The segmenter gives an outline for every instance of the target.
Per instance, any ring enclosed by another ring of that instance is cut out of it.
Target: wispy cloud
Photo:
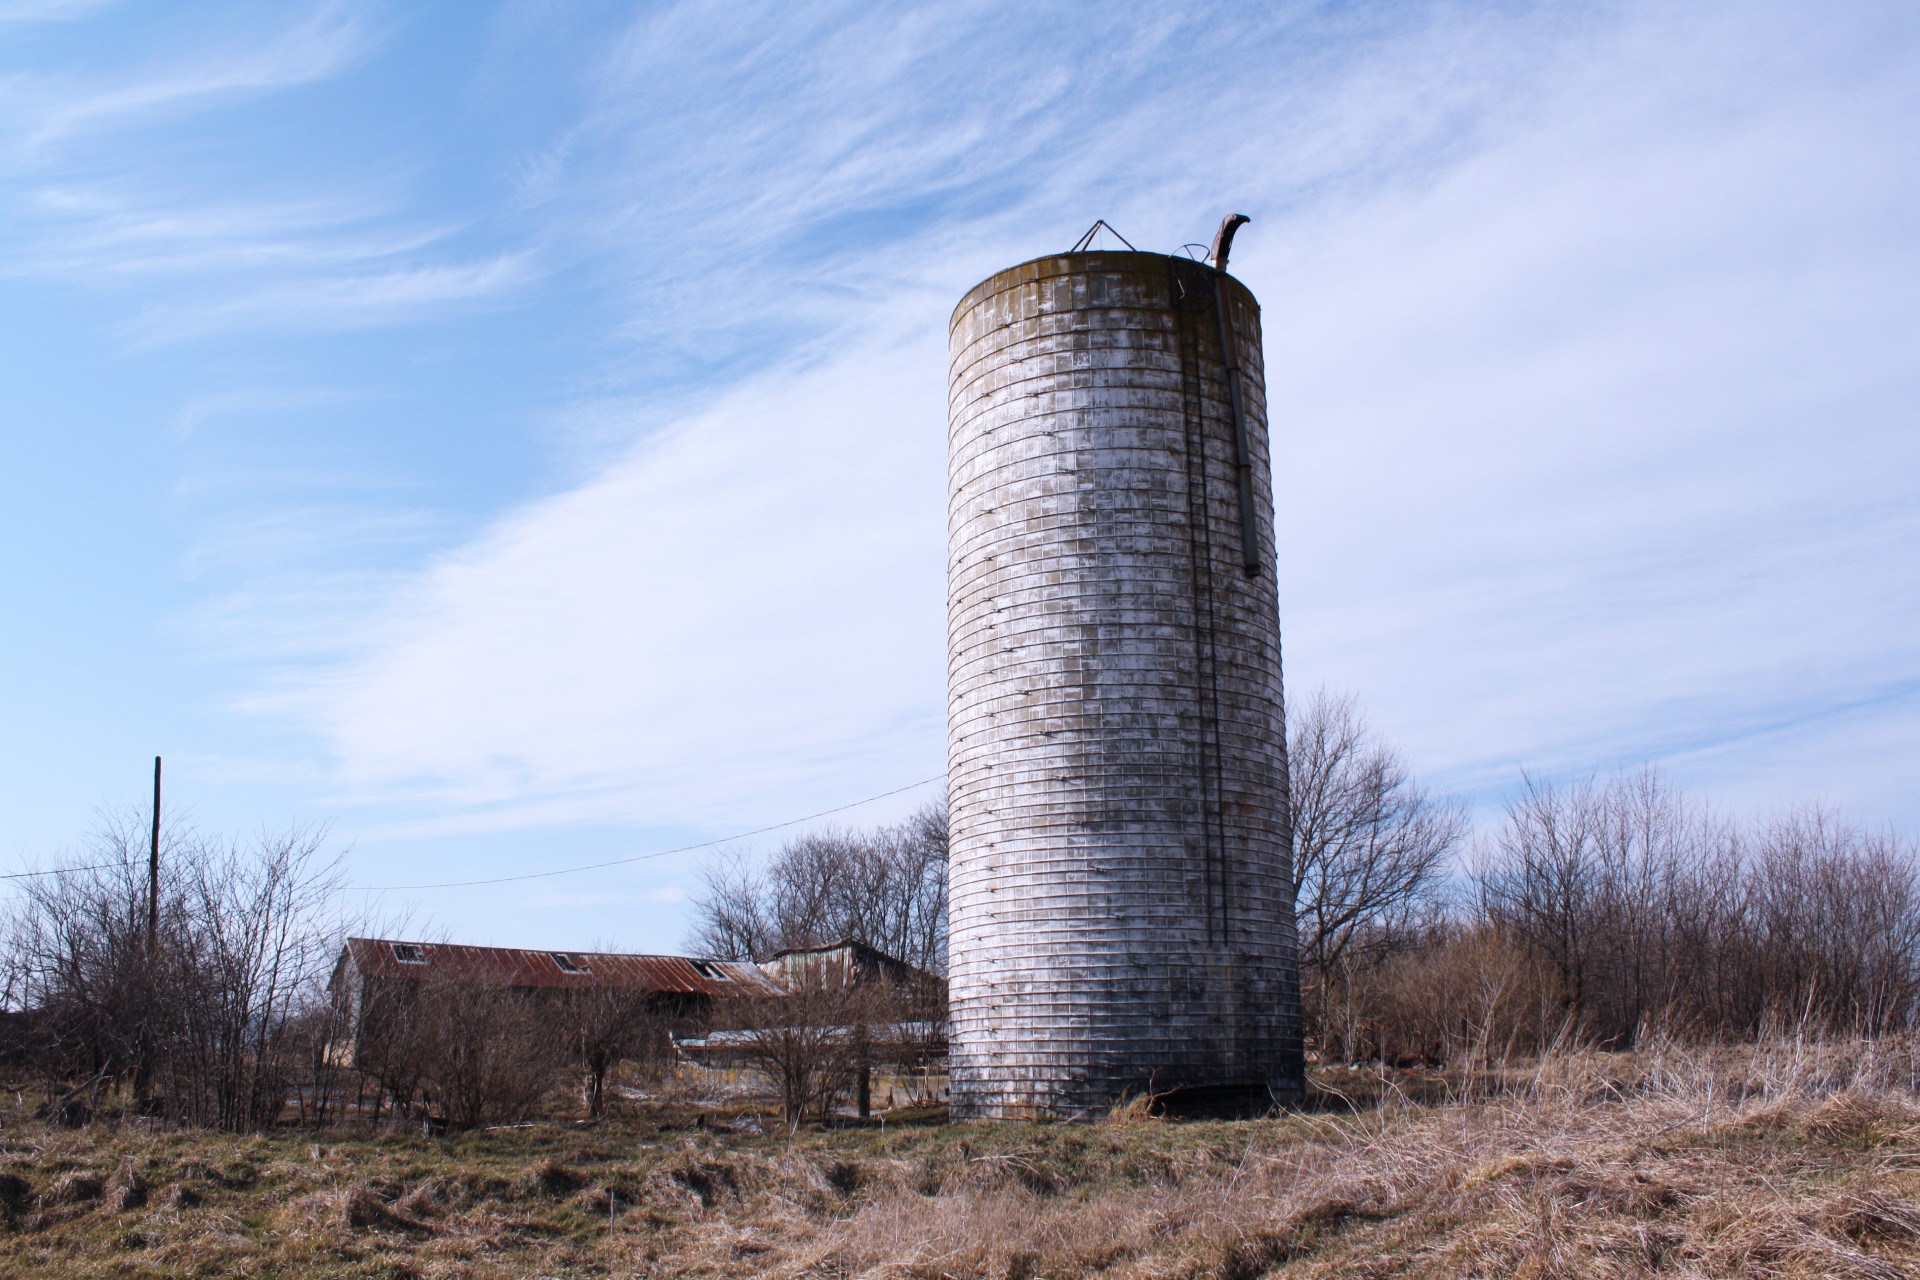
[[[90,64],[0,72],[0,266],[22,293],[85,295],[89,341],[163,387],[138,406],[171,447],[176,641],[249,717],[201,754],[209,770],[341,814],[373,859],[571,861],[572,840],[648,846],[661,829],[724,834],[934,775],[944,760],[945,315],[989,271],[1066,245],[1098,215],[1147,248],[1203,239],[1230,207],[1255,215],[1235,265],[1264,301],[1288,663],[1293,685],[1350,687],[1429,779],[1494,800],[1521,765],[1557,770],[1659,757],[1725,799],[1822,794],[1916,823],[1916,494],[1920,243],[1920,18],[1894,2],[1822,13],[1786,4],[1028,6],[985,2],[934,5],[674,3],[625,12],[534,5],[495,16],[549,41],[534,67],[511,40],[512,85],[460,72],[455,6],[396,25],[341,3],[231,26],[189,7],[146,11],[166,38],[89,44]],[[631,889],[668,916],[676,872],[652,863]],[[592,901],[569,890],[550,899],[573,930]],[[454,896],[468,924],[506,909]]]
[[[281,414],[339,407],[365,401],[365,394],[334,387],[287,385],[254,385],[229,388],[197,395],[181,407],[174,421],[176,433],[184,437],[210,424],[229,418]]]
[[[50,186],[38,191],[33,202],[46,233],[19,267],[44,276],[131,278],[208,272],[225,279],[237,274],[349,269],[427,251],[459,230],[448,226],[395,224],[391,198],[369,193],[350,200],[337,196],[298,203],[215,204],[183,195]]]
[[[366,53],[374,41],[363,18],[340,3],[327,3],[254,44],[239,44],[227,50],[202,50],[186,65],[132,71],[109,85],[53,80],[16,82],[15,100],[26,112],[17,118],[22,146],[29,156],[76,134],[112,127],[143,126],[239,95],[278,90],[329,78]]]
[[[409,324],[452,306],[473,306],[514,294],[543,273],[537,250],[522,248],[464,257],[448,243],[460,229],[405,219],[374,195],[291,204],[209,205],[188,197],[93,189],[48,188],[34,201],[43,234],[12,263],[13,273],[64,281],[85,280],[126,292],[161,286],[128,322],[127,333],[141,345],[187,341],[238,328],[323,332]]]
[[[3,0],[0,4],[0,23],[61,22],[82,19],[117,4],[120,0]]]
[[[521,289],[540,274],[538,249],[472,235],[470,211],[451,221],[418,212],[417,177],[403,160],[351,169],[343,179],[288,163],[284,177],[256,166],[235,182],[235,163],[213,144],[224,136],[198,119],[214,107],[264,99],[339,77],[367,59],[387,33],[362,7],[335,0],[266,28],[176,32],[155,52],[119,71],[14,73],[0,88],[12,128],[0,124],[0,147],[10,135],[18,236],[2,266],[14,274],[116,292],[135,301],[124,331],[131,342],[149,347],[238,331],[330,332],[411,324],[451,308],[481,306]],[[191,14],[171,24],[192,31]]]
[[[191,299],[153,304],[131,322],[130,333],[143,347],[185,341],[242,327],[265,327],[301,333],[380,328],[416,323],[425,316],[458,308],[465,313],[511,294],[538,274],[533,253],[517,250],[470,262],[441,263],[283,280],[253,290],[211,299]]]
[[[341,751],[346,786],[382,793],[393,783],[484,817],[485,825],[640,818],[665,811],[719,821],[768,814],[795,792],[845,777],[939,772],[941,752],[930,729],[944,718],[938,659],[943,612],[938,575],[923,571],[941,558],[940,437],[901,426],[938,417],[941,390],[907,373],[939,359],[940,333],[921,323],[910,335],[860,347],[879,367],[833,358],[766,377],[633,450],[585,486],[529,507],[410,586],[360,642],[368,647],[344,670],[268,705],[309,715]],[[481,682],[493,695],[471,700]]]
[[[1913,127],[1914,43],[1882,44],[1775,13],[1701,57],[1697,21],[1643,17],[1568,81],[1537,126],[1452,168],[1416,197],[1325,213],[1289,248],[1254,239],[1248,256],[1292,286],[1267,312],[1272,381],[1303,428],[1283,445],[1281,483],[1296,482],[1282,537],[1296,547],[1287,594],[1291,664],[1363,690],[1448,784],[1493,792],[1522,765],[1565,770],[1667,757],[1716,789],[1774,803],[1854,788],[1855,760],[1800,753],[1793,790],[1781,790],[1784,728],[1843,714],[1866,739],[1913,711],[1916,566],[1909,554],[1920,452],[1904,423],[1920,385],[1905,352],[1920,329],[1920,310],[1895,284],[1914,264],[1920,171],[1890,160],[1888,141]],[[1907,794],[1883,792],[1874,807],[1885,815],[1920,819]],[[1757,65],[1768,66],[1766,94],[1748,91]]]
[[[1917,465],[1910,431],[1914,167],[1888,150],[1914,123],[1913,46],[1773,7],[1360,16],[1304,7],[1256,24],[1209,15],[1065,31],[1045,11],[768,9],[751,22],[680,4],[638,21],[599,70],[600,101],[535,168],[549,246],[594,261],[627,299],[626,347],[608,344],[609,384],[708,386],[714,402],[627,449],[581,486],[525,507],[411,582],[349,661],[270,703],[322,732],[356,796],[407,795],[490,824],[707,820],[873,789],[940,760],[943,317],[950,301],[987,270],[1064,243],[1098,213],[1152,246],[1198,237],[1230,205],[1256,214],[1240,268],[1265,298],[1290,664],[1296,683],[1354,686],[1425,767],[1451,785],[1496,788],[1517,764],[1574,765],[1659,755],[1699,762],[1715,783],[1767,774],[1781,716],[1809,721],[1875,691],[1907,688],[1919,585],[1903,546]],[[1833,770],[1806,760],[1805,786],[1822,790]],[[764,351],[786,356],[738,384]]]

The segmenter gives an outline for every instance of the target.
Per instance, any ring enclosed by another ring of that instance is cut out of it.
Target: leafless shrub
[[[185,861],[181,872],[189,921],[188,944],[174,953],[179,983],[192,995],[179,1001],[161,1062],[174,1083],[174,1112],[184,1119],[234,1131],[270,1123],[278,1113],[298,1064],[288,1054],[295,1017],[317,994],[317,984],[338,951],[341,934],[330,914],[340,875],[335,864],[319,861],[324,831],[310,830],[265,837],[250,848],[213,848]]]
[[[1508,805],[1507,823],[1495,838],[1493,854],[1483,865],[1479,878],[1484,913],[1497,925],[1525,939],[1554,972],[1569,1008],[1578,1016],[1586,1003],[1602,895],[1601,828],[1604,801],[1589,779],[1564,789],[1527,777],[1523,796]]]
[[[778,1092],[786,1122],[795,1127],[807,1119],[829,1117],[840,1099],[859,1093],[863,1111],[865,1082],[877,1060],[899,1056],[890,1042],[910,1005],[904,993],[884,982],[860,982],[827,966],[808,966],[791,972],[785,993],[747,1001],[739,1011],[740,1029],[734,1033],[741,1057],[770,1082]]]
[[[1694,1034],[1753,1037],[1791,1025],[1876,1035],[1909,1023],[1920,995],[1920,870],[1912,850],[1889,835],[1864,832],[1819,809],[1799,811],[1745,832],[1691,803],[1650,769],[1600,782],[1591,778],[1560,786],[1529,778],[1476,870],[1481,919],[1525,941],[1558,981],[1569,1019],[1582,1033],[1603,1043],[1628,1044],[1654,1023],[1686,1029]]]
[[[430,977],[417,982],[382,984],[362,1014],[360,1066],[374,1076],[404,1118],[460,1130],[522,1119],[531,1113],[558,1081],[568,1055],[554,1044],[565,1025],[556,1025],[554,1008],[535,994],[508,988]]]
[[[1490,923],[1439,921],[1430,925],[1405,946],[1375,964],[1354,970],[1329,987],[1323,1017],[1323,1052],[1329,1057],[1351,1060],[1377,1058],[1392,1062],[1449,1063],[1467,1067],[1492,1065],[1551,1041],[1564,1022],[1564,1002],[1552,972],[1542,967],[1526,944]]]
[[[1560,781],[1525,775],[1501,822],[1478,846],[1462,894],[1454,856],[1467,831],[1461,810],[1422,791],[1398,755],[1371,734],[1351,699],[1320,693],[1306,701],[1291,725],[1289,744],[1303,1005],[1309,1034],[1327,1057],[1437,1060],[1539,1052],[1561,1038],[1626,1048],[1648,1035],[1774,1039],[1811,1028],[1823,1033],[1880,1035],[1911,1025],[1920,1007],[1920,861],[1911,842],[1859,828],[1822,809],[1804,809],[1761,823],[1735,823],[1689,798],[1654,770]]]
[[[109,821],[77,866],[29,881],[8,922],[11,996],[30,1025],[30,1056],[46,1072],[63,1116],[98,1110],[114,1086],[129,1086],[138,1104],[186,1122],[239,1131],[273,1122],[300,1067],[292,1034],[301,1014],[315,1002],[319,982],[342,936],[331,910],[339,869],[323,857],[324,829],[295,829],[241,845],[170,831],[164,847],[156,929],[149,935],[144,819],[129,815]]]
[[[669,1053],[669,1034],[682,1021],[653,993],[597,985],[558,993],[549,1009],[549,1020],[558,1042],[568,1048],[581,1075],[582,1098],[589,1116],[597,1119],[606,1113],[606,1087],[610,1075],[622,1061],[658,1062]]]
[[[1820,809],[1804,809],[1762,827],[1749,865],[1758,978],[1770,1006],[1805,1010],[1829,1028],[1875,1034],[1907,1023],[1920,990],[1920,870],[1910,848],[1902,848],[1890,835],[1865,832]]]
[[[549,1012],[526,994],[506,989],[468,988],[430,1000],[430,1015],[426,1020],[426,1083],[451,1127],[465,1130],[485,1123],[517,1120],[531,1114],[556,1081],[560,1064],[551,1044]]]

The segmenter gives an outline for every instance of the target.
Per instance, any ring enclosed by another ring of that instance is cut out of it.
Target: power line
[[[347,886],[346,892],[396,891],[478,886],[554,877],[659,858],[735,842],[836,814],[903,793],[942,779],[947,775],[943,773],[877,794],[808,815],[730,836],[684,846],[590,864],[534,873],[467,881],[404,885],[368,886]],[[0,874],[0,881],[75,874],[95,870],[130,869],[135,865],[129,860],[111,863],[91,864]]]
[[[6,874],[0,874],[0,881],[30,878],[44,876],[73,874],[86,871],[122,868],[130,868],[134,865],[129,860],[114,863],[52,868],[48,869]]]
[[[798,825],[858,807],[921,787],[946,777],[943,773],[871,796],[801,817],[718,839],[595,863],[547,871],[467,881],[401,885],[369,886],[349,886],[347,892],[403,891],[481,886],[548,878],[639,862],[718,846]]]

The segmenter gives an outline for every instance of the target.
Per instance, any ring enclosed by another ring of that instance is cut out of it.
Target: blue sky
[[[1350,689],[1428,781],[1492,811],[1524,767],[1547,773],[1657,762],[1731,811],[1826,800],[1865,820],[1920,831],[1920,421],[1920,11],[1907,4],[1016,4],[176,3],[0,0],[0,427],[8,462],[0,525],[0,870],[42,864],[76,848],[100,804],[139,802],[153,753],[167,755],[170,799],[212,830],[328,820],[359,885],[512,876],[712,839],[907,786],[944,768],[944,321],[961,292],[994,269],[1066,246],[1100,216],[1141,246],[1170,250],[1244,210],[1235,270],[1262,298],[1275,432],[1282,596],[1290,685]],[[539,882],[385,894],[380,907],[473,942],[676,947],[698,854]],[[847,815],[891,818],[929,793],[923,786]]]

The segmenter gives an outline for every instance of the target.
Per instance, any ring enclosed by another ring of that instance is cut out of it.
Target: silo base
[[[956,1120],[1095,1121],[1142,1095],[1152,1097],[1151,1113],[1178,1118],[1254,1118],[1279,1110],[1298,1109],[1305,1100],[1304,1075],[1289,1072],[1263,1080],[1169,1087],[1045,1089],[1009,1089],[1001,1085],[967,1081],[958,1073],[950,1080],[950,1117]]]

